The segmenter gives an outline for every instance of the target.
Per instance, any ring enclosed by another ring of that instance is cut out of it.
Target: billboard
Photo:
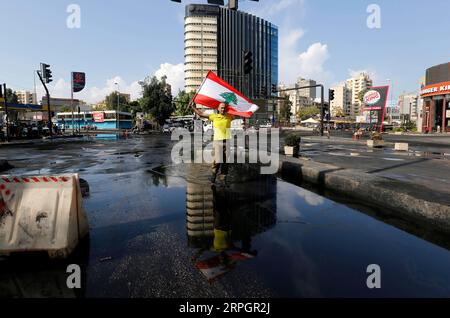
[[[81,72],[72,72],[72,88],[74,93],[79,92],[83,90],[85,86],[85,73]]]
[[[383,110],[386,106],[389,87],[390,86],[381,86],[379,87],[372,87],[364,94],[363,101],[364,106],[363,110],[368,111]]]
[[[103,123],[104,121],[104,113],[102,112],[94,112],[93,114],[93,118],[94,122]]]
[[[379,125],[379,131],[381,135],[382,131],[383,122],[385,117],[388,94],[389,90],[389,86],[380,86],[378,87],[372,87],[364,94],[363,99],[363,111],[369,111],[370,121],[371,123],[373,118],[377,123],[377,128]],[[371,113],[376,111],[376,114]]]

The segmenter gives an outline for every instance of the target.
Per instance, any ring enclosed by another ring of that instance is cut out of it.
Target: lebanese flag
[[[259,107],[253,103],[246,97],[211,71],[209,71],[198,91],[194,99],[194,103],[216,109],[220,103],[224,102],[229,105],[228,112],[230,114],[249,118],[253,113],[257,111]]]

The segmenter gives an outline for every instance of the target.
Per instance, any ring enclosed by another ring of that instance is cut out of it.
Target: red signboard
[[[450,94],[450,82],[444,82],[435,84],[431,85],[425,86],[421,89],[421,96],[424,97],[439,95]]]
[[[74,93],[79,92],[84,89],[85,85],[85,81],[86,81],[85,77],[85,73],[81,72],[72,72],[72,85],[73,91]]]
[[[387,99],[389,90],[389,86],[381,86],[377,87],[373,87],[369,88],[368,92],[366,92],[363,98],[363,103],[364,105],[363,110],[372,112],[373,111],[377,112],[377,119],[380,129],[379,128],[380,135],[382,132],[382,128],[386,110]]]
[[[104,113],[102,112],[94,112],[93,114],[93,118],[94,122],[103,123],[104,121]]]

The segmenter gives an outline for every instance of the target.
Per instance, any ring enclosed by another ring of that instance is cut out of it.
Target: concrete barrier
[[[450,233],[450,207],[449,200],[441,199],[446,196],[438,197],[436,193],[431,192],[424,192],[422,187],[411,183],[383,178],[357,170],[340,168],[332,165],[324,164],[311,161],[301,160],[283,157],[280,169],[282,175],[301,182],[306,182],[348,197],[356,198],[359,201],[368,203],[383,207],[394,213],[396,217],[400,217],[415,224],[427,224],[446,233]]]
[[[370,148],[376,148],[383,147],[385,145],[384,140],[367,140],[367,146]]]
[[[409,147],[408,143],[395,143],[395,146],[394,147],[395,151],[408,151]]]
[[[78,244],[81,238],[88,234],[89,229],[82,201],[79,179],[77,173],[72,175],[19,177],[13,176],[0,176],[0,254],[9,254],[13,252],[46,251],[53,258],[66,258]]]

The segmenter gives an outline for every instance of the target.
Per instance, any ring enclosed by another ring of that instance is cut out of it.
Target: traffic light
[[[43,63],[41,63],[41,75],[45,81],[45,83],[49,83],[53,81],[52,78],[52,72],[50,69],[50,65]]]
[[[3,85],[0,85],[0,99],[4,97],[3,90]],[[6,96],[6,93],[5,94]]]
[[[260,96],[261,95],[262,97],[266,97],[267,95],[267,87],[263,86],[261,89],[260,93],[261,92]]]
[[[272,94],[273,93],[277,93],[277,85],[276,84],[272,84],[271,87]]]
[[[335,93],[334,90],[330,89],[329,92],[329,101],[333,101],[335,97],[334,94]]]
[[[245,51],[244,54],[244,74],[250,74],[253,68],[252,63],[253,65],[253,61],[252,57],[253,55],[251,51]]]

